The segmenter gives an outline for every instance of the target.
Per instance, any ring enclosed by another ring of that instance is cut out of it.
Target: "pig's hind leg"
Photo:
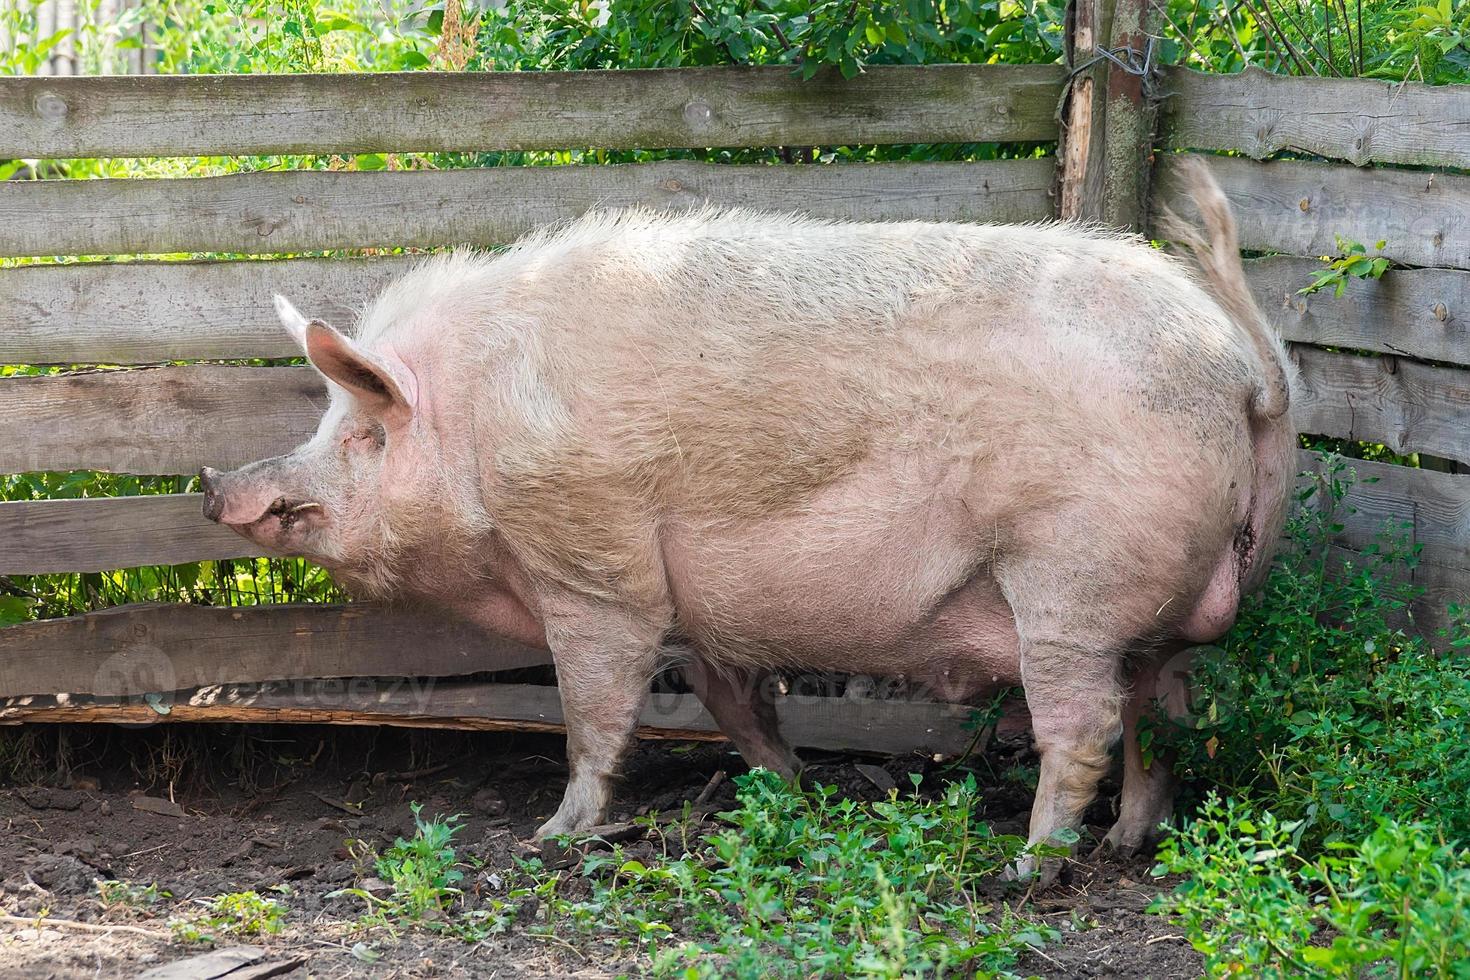
[[[1177,780],[1174,774],[1175,751],[1160,747],[1146,766],[1139,737],[1142,719],[1158,707],[1175,719],[1182,718],[1188,710],[1188,672],[1193,649],[1181,643],[1172,643],[1150,653],[1138,663],[1132,681],[1130,697],[1124,711],[1124,772],[1118,819],[1100,847],[1110,847],[1128,856],[1155,842],[1163,835],[1162,825],[1172,820]]]
[[[695,658],[680,668],[685,680],[748,765],[768,769],[793,780],[802,768],[799,759],[780,733],[773,697],[775,675],[770,671],[713,665],[702,659]]]
[[[658,647],[666,626],[653,617],[640,616],[622,609],[597,605],[547,616],[547,637],[553,653],[566,728],[570,777],[561,805],[554,815],[535,832],[537,838],[576,832],[603,823],[611,800],[613,778],[631,742],[658,663]]]

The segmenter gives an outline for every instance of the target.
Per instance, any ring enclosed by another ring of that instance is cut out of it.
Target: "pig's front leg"
[[[547,617],[547,637],[553,653],[566,728],[570,779],[558,811],[535,832],[537,838],[574,832],[604,823],[611,796],[613,776],[631,741],[655,671],[664,625],[617,609],[600,606]]]

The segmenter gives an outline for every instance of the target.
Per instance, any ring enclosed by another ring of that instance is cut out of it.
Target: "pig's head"
[[[327,567],[357,591],[376,594],[392,591],[394,564],[416,537],[432,533],[428,502],[440,499],[438,444],[420,417],[424,408],[415,372],[388,343],[376,343],[372,350],[318,320],[308,320],[279,295],[275,307],[287,331],[293,335],[314,367],[328,380],[330,402],[313,437],[293,452],[224,473],[205,467],[201,473],[205,517],[231,528],[273,553],[303,556]]]

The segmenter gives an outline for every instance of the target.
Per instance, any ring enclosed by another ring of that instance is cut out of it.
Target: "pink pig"
[[[1183,230],[1203,272],[1203,285],[1179,262],[1136,240],[1081,227],[826,222],[737,211],[595,213],[494,256],[462,252],[430,259],[383,291],[349,337],[277,300],[281,319],[328,382],[330,402],[315,437],[292,453],[226,473],[203,470],[204,512],[270,550],[312,558],[361,595],[423,599],[490,630],[552,651],[565,712],[571,775],[562,804],[538,834],[572,832],[604,821],[613,777],[670,638],[696,651],[699,697],[748,761],[790,775],[799,767],[768,702],[750,695],[773,668],[793,667],[906,677],[945,699],[966,702],[1000,686],[1023,685],[1042,762],[1029,834],[1037,842],[1077,826],[1121,735],[1126,779],[1111,843],[1129,849],[1147,842],[1173,808],[1168,766],[1144,767],[1133,729],[1159,663],[1187,644],[1215,639],[1232,624],[1240,596],[1264,578],[1293,480],[1296,435],[1288,412],[1293,372],[1246,288],[1228,203],[1201,165],[1191,177],[1206,236]]]

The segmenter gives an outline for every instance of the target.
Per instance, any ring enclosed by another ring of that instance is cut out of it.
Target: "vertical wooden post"
[[[1073,72],[1069,92],[1061,113],[1060,172],[1058,216],[1066,220],[1096,220],[1101,216],[1095,210],[1101,201],[1104,118],[1105,100],[1098,93],[1106,82],[1103,62],[1095,60],[1097,47],[1105,42],[1101,19],[1104,4],[1113,0],[1070,0],[1066,9],[1064,42],[1068,69]]]
[[[1156,112],[1146,96],[1144,77],[1099,53],[1106,47],[1114,57],[1141,71],[1148,46],[1149,21],[1156,15],[1151,0],[1073,0],[1068,9],[1066,40],[1069,64],[1075,72],[1062,116],[1061,173],[1059,192],[1059,216],[1066,219],[1097,221],[1121,229],[1141,231],[1147,211],[1146,202]]]
[[[1146,217],[1157,108],[1148,98],[1146,77],[1123,69],[1110,62],[1108,66],[1102,211],[1102,220],[1110,226],[1142,232]],[[1137,53],[1136,66],[1144,69],[1149,49],[1150,21],[1158,18],[1156,3],[1164,0],[1114,0],[1109,29],[1110,47],[1116,52],[1130,49]]]

